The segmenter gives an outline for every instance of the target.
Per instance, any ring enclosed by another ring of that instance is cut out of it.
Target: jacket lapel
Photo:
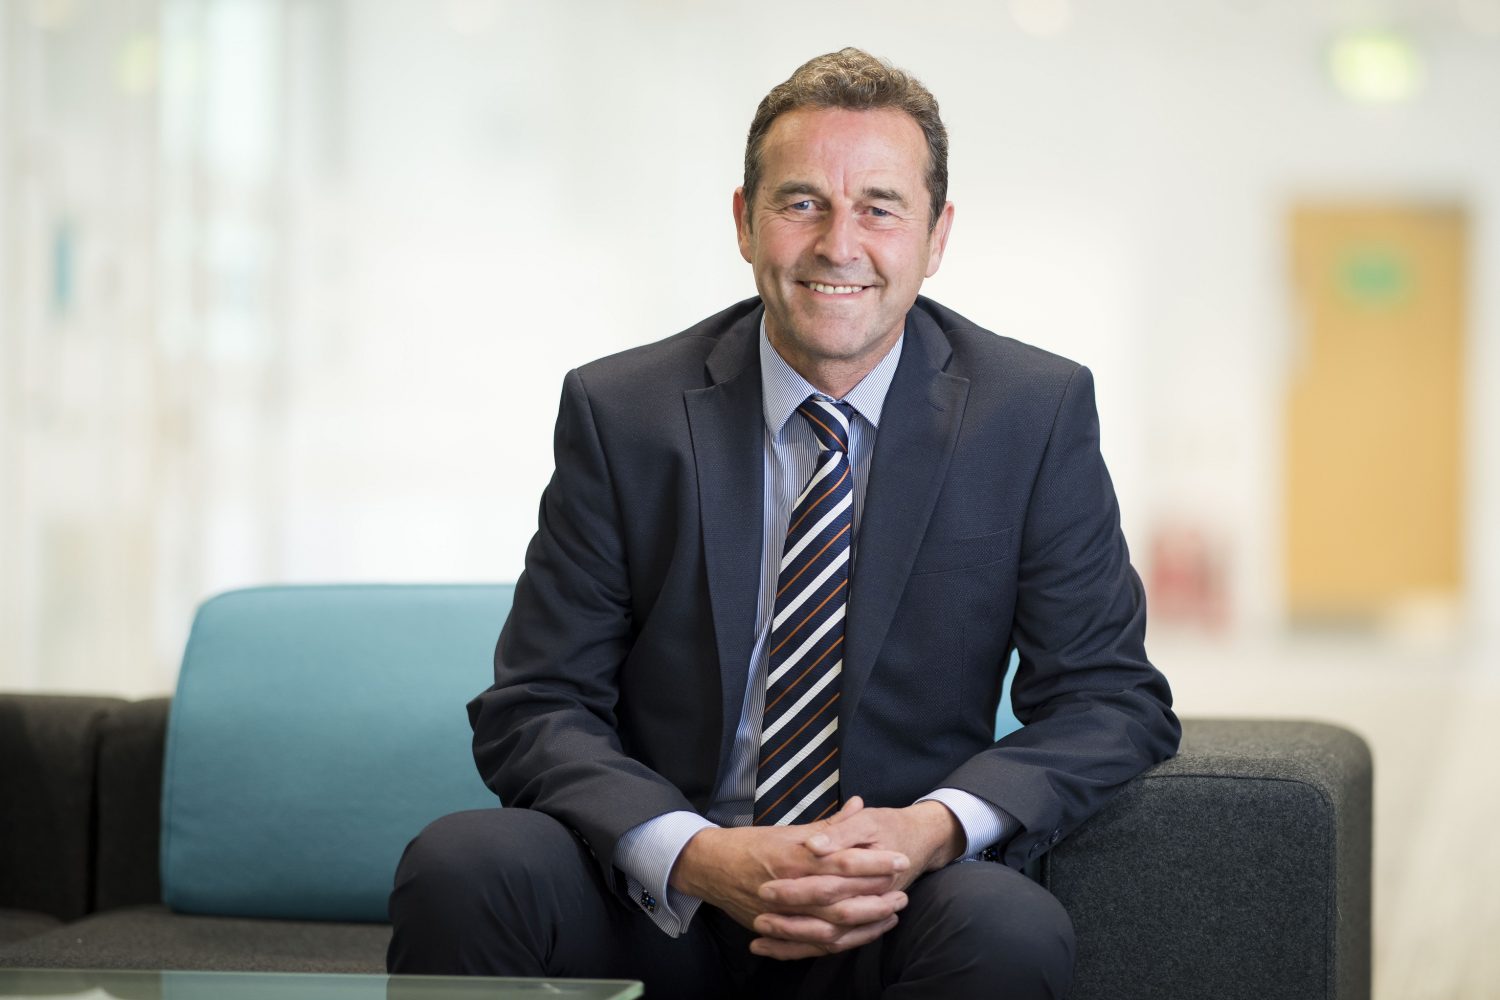
[[[725,767],[741,711],[753,646],[762,552],[764,475],[764,423],[758,345],[761,309],[754,309],[725,332],[705,362],[713,385],[684,392],[697,476],[707,581],[721,675],[722,719],[719,770]]]
[[[884,405],[875,444],[851,581],[842,695],[840,702],[840,728],[846,732],[894,615],[941,488],[957,438],[967,397],[969,380],[943,372],[952,350],[935,320],[916,308],[909,312],[906,341]]]

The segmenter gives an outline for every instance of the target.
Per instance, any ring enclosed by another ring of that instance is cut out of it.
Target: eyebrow
[[[795,195],[803,195],[824,196],[824,192],[816,185],[805,181],[789,181],[777,187],[772,194],[778,199]],[[860,193],[862,200],[888,202],[904,208],[908,207],[907,201],[898,191],[889,188],[873,187],[866,187]]]
[[[777,199],[794,195],[822,195],[822,191],[810,182],[792,181],[784,183],[775,189],[773,193]]]
[[[871,187],[867,187],[861,193],[866,200],[891,202],[903,208],[907,207],[907,202],[901,194],[893,189]]]

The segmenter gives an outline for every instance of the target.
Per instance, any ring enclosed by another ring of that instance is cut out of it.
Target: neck
[[[900,339],[902,328],[898,329],[878,343],[856,356],[847,358],[818,357],[799,350],[771,332],[768,323],[767,334],[772,347],[785,362],[814,388],[834,399],[841,399],[856,387],[881,362]]]
[[[850,368],[832,363],[810,366],[805,365],[783,355],[788,364],[811,385],[819,391],[836,400],[841,399],[856,387],[873,369],[874,365],[867,365]]]

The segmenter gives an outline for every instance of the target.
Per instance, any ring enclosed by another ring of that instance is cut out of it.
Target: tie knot
[[[830,402],[811,395],[798,409],[798,413],[808,422],[823,449],[847,452],[849,448],[849,428],[853,413],[852,406],[843,402]]]

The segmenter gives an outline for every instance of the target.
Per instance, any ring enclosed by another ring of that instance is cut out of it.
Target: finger
[[[854,949],[875,940],[896,926],[899,918],[893,915],[885,920],[853,929],[822,942],[789,940],[783,938],[759,937],[752,940],[749,948],[754,954],[781,960],[791,960],[814,957]]]
[[[853,931],[875,925],[887,920],[907,905],[905,893],[894,891],[878,896],[863,896],[841,901],[816,913],[793,913],[771,912],[759,914],[752,922],[752,929],[762,936],[820,944],[831,944]]]
[[[851,927],[881,920],[907,906],[907,895],[902,891],[884,887],[879,891],[842,897],[825,904],[807,903],[797,904],[777,902],[762,913],[769,918],[780,916],[811,916],[841,927]],[[777,923],[772,919],[761,933],[773,934]]]
[[[816,826],[804,843],[814,855],[823,856],[849,847],[868,846],[876,841],[880,831],[879,824],[867,816],[862,816],[864,806],[857,796],[850,801],[858,807],[842,812]]]
[[[855,795],[846,800],[838,811],[825,822],[829,824],[836,824],[856,814],[865,807],[861,796]]]
[[[820,918],[802,914],[787,914],[763,913],[756,916],[752,923],[752,929],[763,937],[814,944],[830,943],[845,930]]]
[[[750,950],[754,955],[785,961],[820,957],[828,954],[827,950],[820,946],[810,944],[784,941],[768,938],[754,938],[750,945]]]
[[[810,825],[812,832],[809,840],[815,840],[823,836],[823,831],[831,825],[843,822],[853,817],[863,810],[864,806],[862,798],[856,795],[843,802],[839,810],[832,816]],[[820,839],[819,843],[827,842]]]
[[[883,921],[906,907],[908,901],[905,892],[891,891],[880,895],[858,896],[842,900],[808,914],[841,928],[849,930]]]
[[[847,848],[817,859],[818,870],[809,874],[829,874],[853,877],[865,877],[898,874],[910,868],[910,861],[906,855],[899,852],[860,847]]]
[[[847,927],[832,923],[819,917],[803,914],[783,914],[765,913],[757,916],[753,922],[752,929],[762,936],[778,939],[821,945],[831,945],[842,936],[854,928]],[[888,913],[879,919],[888,919]]]
[[[759,897],[779,912],[791,912],[800,908],[826,906],[850,897],[864,895],[879,895],[892,890],[897,874],[862,877],[849,877],[837,875],[817,875],[791,879],[776,880],[763,884],[758,891]]]

